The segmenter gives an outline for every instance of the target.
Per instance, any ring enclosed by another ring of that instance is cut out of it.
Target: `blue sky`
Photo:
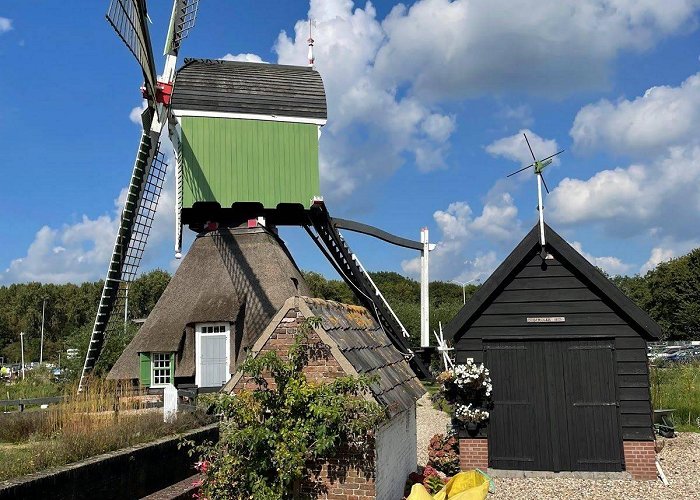
[[[420,228],[427,225],[437,246],[431,261],[434,279],[485,279],[536,221],[536,183],[531,173],[504,179],[529,157],[520,133],[525,129],[541,157],[566,147],[560,161],[545,173],[552,194],[545,199],[547,222],[596,264],[615,274],[644,272],[657,263],[700,246],[700,147],[696,132],[700,127],[700,82],[697,36],[699,1],[550,0],[421,0],[403,5],[388,1],[365,4],[348,0],[302,1],[239,1],[209,0],[201,2],[197,24],[180,52],[183,57],[233,58],[303,65],[306,55],[306,18],[315,18],[316,60],[328,93],[329,119],[321,139],[322,190],[332,214],[373,224],[403,236],[418,238]],[[113,241],[120,192],[128,182],[140,128],[129,118],[140,104],[138,67],[103,17],[109,2],[81,2],[79,7],[44,1],[5,0],[0,7],[0,134],[3,179],[0,190],[0,284],[31,281],[76,282],[103,276]],[[415,254],[362,236],[346,234],[351,245],[369,270],[392,270],[417,277]],[[143,267],[173,269],[172,193],[167,192]],[[282,230],[300,267],[333,274],[301,229]],[[155,53],[162,47],[170,9],[169,1],[148,2]]]

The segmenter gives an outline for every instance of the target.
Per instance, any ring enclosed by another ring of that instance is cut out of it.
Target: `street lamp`
[[[476,278],[466,282],[462,282],[457,280],[451,280],[453,283],[461,285],[463,293],[463,304],[466,304],[466,294],[465,290],[467,285],[473,282],[478,282],[480,278]]]

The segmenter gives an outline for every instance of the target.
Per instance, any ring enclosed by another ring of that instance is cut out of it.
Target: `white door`
[[[198,387],[218,387],[223,385],[229,380],[230,338],[229,328],[227,324],[205,324],[196,326],[196,367],[195,382]]]

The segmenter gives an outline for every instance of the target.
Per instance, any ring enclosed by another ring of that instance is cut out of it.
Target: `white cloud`
[[[147,107],[147,102],[144,98],[140,106],[135,107],[130,111],[129,116],[130,121],[138,125],[142,126],[142,120],[141,116]]]
[[[662,262],[665,262],[675,257],[676,255],[674,250],[672,249],[658,247],[654,247],[651,252],[649,259],[642,266],[639,271],[642,275],[649,271],[653,269]]]
[[[407,157],[412,159],[422,172],[444,168],[450,138],[456,126],[454,117],[443,113],[423,100],[399,92],[395,85],[378,80],[374,67],[377,51],[388,40],[374,8],[369,2],[362,8],[356,8],[351,0],[311,0],[309,14],[316,24],[314,32],[316,65],[324,80],[329,110],[329,121],[322,133],[320,155],[323,194],[336,202],[356,193],[358,185],[371,185],[390,175],[403,165]],[[281,32],[275,46],[280,64],[307,65],[307,51],[308,25],[306,20],[298,20],[292,35]]]
[[[229,61],[236,61],[247,62],[260,63],[264,62],[261,57],[255,54],[249,53],[241,53],[236,55],[228,53],[219,59]]]
[[[493,156],[506,158],[524,166],[533,162],[531,154],[523,134],[527,134],[528,140],[537,159],[545,158],[556,153],[559,149],[556,141],[551,139],[545,139],[528,129],[522,129],[514,135],[499,139],[486,146],[486,151]],[[559,163],[558,157],[554,157],[553,165]]]
[[[8,268],[0,274],[0,283],[14,283],[36,281],[46,283],[77,283],[104,278],[113,248],[120,215],[127,193],[126,186],[114,201],[113,211],[93,218],[83,214],[79,221],[56,228],[45,226],[39,229],[29,247],[25,256],[12,260]],[[157,262],[158,256],[167,251],[163,247],[168,238],[174,238],[174,185],[172,148],[166,149],[170,143],[165,138],[162,142],[168,165],[168,173],[161,193],[155,218],[149,235],[148,244],[141,263],[141,269],[147,269]],[[129,166],[124,172],[130,174]],[[167,244],[168,249],[172,249],[172,244]]]
[[[672,148],[667,157],[645,163],[634,164],[628,167],[600,171],[587,180],[564,178],[548,198],[551,218],[557,222],[568,225],[587,223],[601,224],[610,234],[618,237],[646,234],[653,230],[656,237],[671,237],[680,241],[700,237],[700,227],[697,223],[700,216],[700,146],[691,146],[686,148],[678,147]]]
[[[614,103],[604,99],[596,103],[585,106],[577,114],[570,133],[574,140],[575,146],[581,150],[610,150],[617,153],[636,155],[656,154],[664,152],[670,146],[686,144],[691,141],[697,142],[697,132],[700,127],[700,73],[688,77],[679,87],[659,86],[649,88],[643,95],[631,100],[620,100]]]
[[[2,17],[0,17],[0,34],[6,33],[7,32],[13,29],[12,22],[12,20],[8,18]]]
[[[517,217],[518,213],[510,194],[490,192],[480,215],[474,217],[471,207],[465,202],[453,202],[444,210],[438,210],[432,215],[440,232],[440,237],[435,249],[430,256],[430,269],[431,279],[468,281],[476,278],[483,279],[489,276],[498,264],[496,253],[492,250],[485,252],[477,248],[477,244],[484,242],[501,247],[507,247],[522,234],[521,224]],[[402,271],[417,277],[420,272],[420,257],[402,261]]]
[[[387,81],[410,84],[412,93],[435,98],[462,98],[470,95],[516,90],[540,94],[565,93],[578,89],[599,88],[606,83],[609,65],[622,50],[646,50],[662,37],[681,31],[693,23],[697,2],[693,0],[640,1],[626,0],[493,0],[486,2],[467,0],[423,0],[416,2],[409,8],[402,4],[396,6],[382,24],[388,38],[377,54],[377,70]]]
[[[532,110],[530,106],[526,104],[521,104],[516,106],[502,105],[500,110],[496,113],[496,116],[508,122],[514,122],[517,126],[530,127],[534,124],[534,118],[532,115]]]
[[[603,256],[597,257],[583,250],[581,243],[577,241],[570,242],[570,244],[592,264],[602,269],[611,275],[623,275],[628,273],[632,270],[633,266],[624,262],[619,258],[612,256]]]

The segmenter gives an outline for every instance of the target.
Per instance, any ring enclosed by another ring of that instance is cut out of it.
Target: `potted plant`
[[[490,398],[492,390],[492,385],[489,370],[482,364],[475,363],[470,357],[465,364],[456,365],[455,367],[440,374],[437,380],[442,384],[441,391],[445,399],[449,402],[452,409],[452,422],[454,427],[466,429],[470,435],[476,435],[489,418]]]

